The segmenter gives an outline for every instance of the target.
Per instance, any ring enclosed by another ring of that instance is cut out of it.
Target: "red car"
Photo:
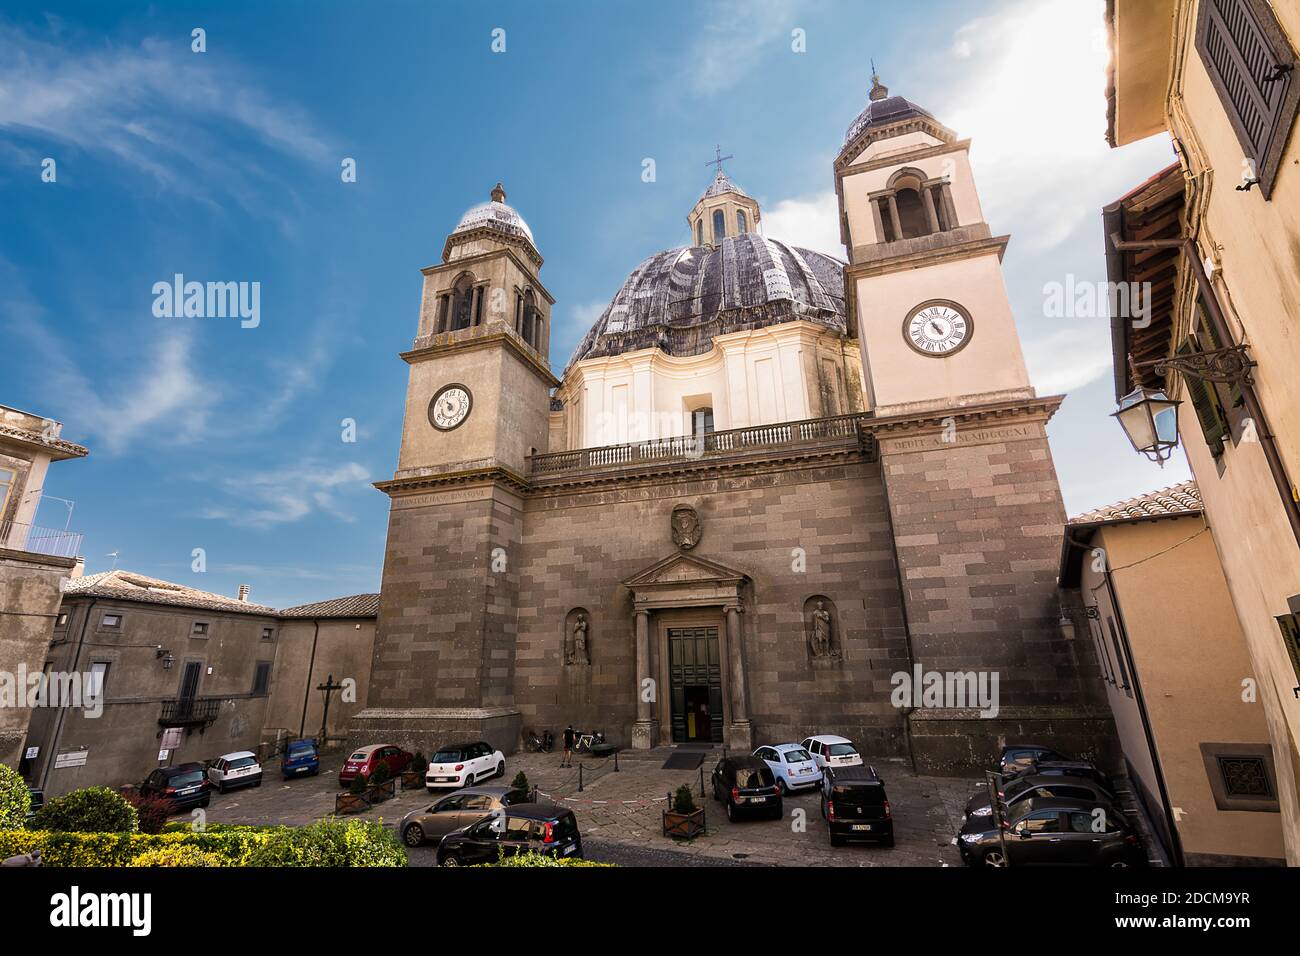
[[[359,772],[369,778],[381,762],[386,763],[392,777],[399,774],[407,767],[414,755],[393,744],[379,744],[362,747],[351,753],[341,768],[339,774],[339,782],[341,786],[348,786]]]

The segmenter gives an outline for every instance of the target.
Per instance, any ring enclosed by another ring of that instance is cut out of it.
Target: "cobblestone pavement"
[[[663,748],[650,751],[619,753],[616,773],[613,758],[578,759],[572,769],[560,769],[560,754],[517,754],[507,758],[505,775],[491,783],[509,783],[521,769],[546,797],[569,807],[575,812],[590,858],[645,866],[749,864],[823,866],[957,866],[961,860],[952,840],[975,780],[917,776],[901,762],[879,761],[874,764],[884,779],[893,812],[896,845],[892,850],[865,844],[831,848],[816,790],[786,797],[784,820],[727,821],[720,804],[700,795],[701,770],[661,770],[672,750]],[[282,781],[277,773],[267,772],[262,786],[214,796],[206,815],[209,822],[300,825],[333,813],[342,752],[324,755],[320,776]],[[661,815],[668,794],[683,783],[690,784],[706,813],[707,832],[692,841],[675,841],[662,836]],[[432,800],[424,789],[399,791],[394,798],[360,816],[394,825],[407,812]],[[706,790],[708,775],[721,751],[706,751],[702,768]],[[583,789],[578,791],[580,763]]]

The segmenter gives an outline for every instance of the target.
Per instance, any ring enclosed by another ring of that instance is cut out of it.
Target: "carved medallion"
[[[681,550],[690,550],[698,544],[701,536],[701,524],[698,514],[695,509],[687,505],[680,504],[673,508],[671,519],[671,535],[674,544]]]

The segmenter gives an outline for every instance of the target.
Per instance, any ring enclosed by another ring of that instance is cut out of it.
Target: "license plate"
[[[868,831],[872,830],[872,825],[866,824],[860,824],[856,825],[853,825],[851,829],[854,831]]]
[[[576,851],[576,846],[569,846],[564,850],[562,855],[568,856]]]
[[[185,790],[180,791],[180,795],[183,796],[192,794],[197,791],[198,788],[190,788]]]

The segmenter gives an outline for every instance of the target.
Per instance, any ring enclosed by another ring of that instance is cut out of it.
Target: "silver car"
[[[759,747],[753,754],[766,762],[776,778],[777,784],[785,793],[816,787],[821,781],[823,773],[807,750],[793,742]]]

